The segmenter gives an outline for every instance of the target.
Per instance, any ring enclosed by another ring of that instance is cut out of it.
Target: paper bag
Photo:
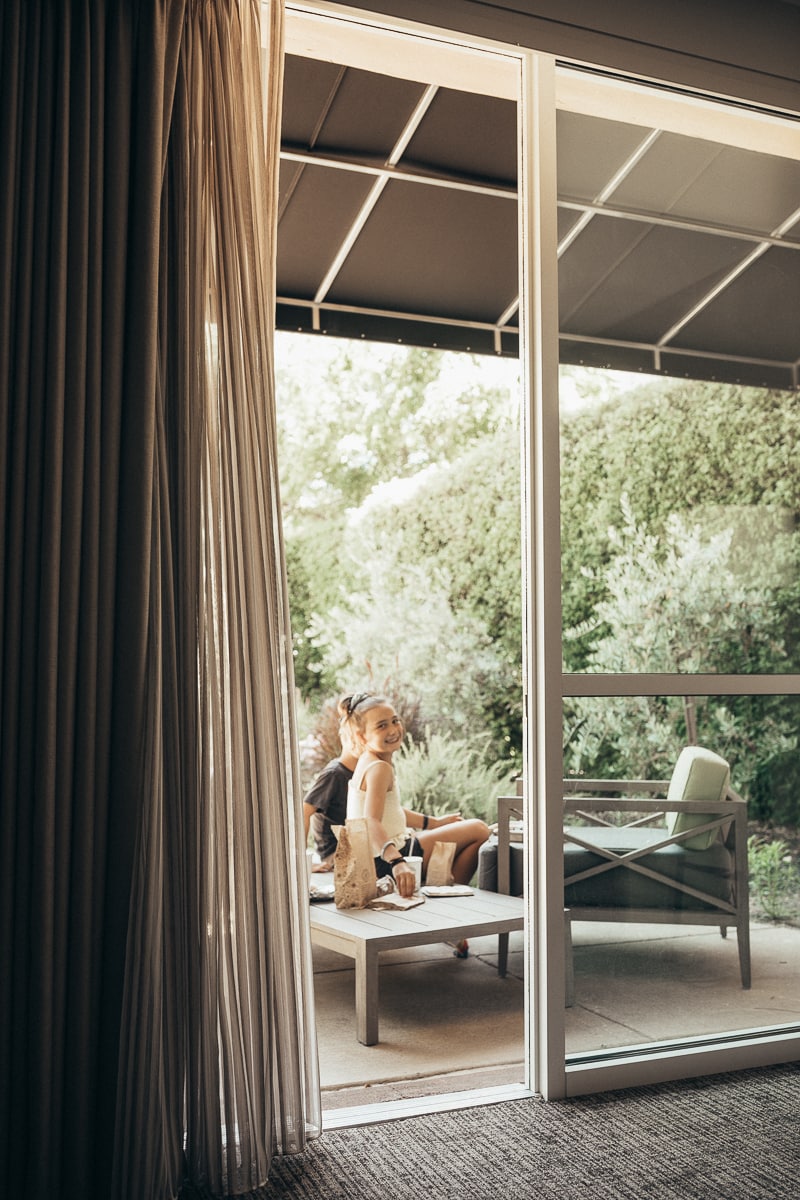
[[[367,821],[363,818],[349,818],[343,826],[334,826],[334,832],[337,837],[337,848],[334,855],[334,899],[336,907],[341,909],[364,908],[377,894],[377,883],[375,865],[369,838]]]
[[[387,892],[371,900],[366,907],[380,910],[397,911],[404,911],[425,902],[424,896],[418,893],[408,897],[402,897],[396,892]]]
[[[452,864],[455,856],[456,846],[454,842],[435,841],[428,864],[425,879],[426,884],[434,886],[448,886],[453,884]]]

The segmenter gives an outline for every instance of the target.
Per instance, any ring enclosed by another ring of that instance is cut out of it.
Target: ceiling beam
[[[558,252],[559,258],[591,221],[596,212],[628,176],[656,141],[660,134],[660,130],[654,129],[647,134],[628,158],[595,198],[593,204],[584,207],[583,214],[558,246]]]
[[[655,342],[647,342],[559,332],[559,342],[589,345],[611,349],[617,348],[652,355],[655,370],[659,370],[659,356],[663,353],[723,364],[747,366],[797,374],[800,367],[800,361],[789,361],[665,346]],[[345,314],[360,315],[387,320],[454,327],[470,330],[518,335],[519,331],[517,326],[467,320],[456,317],[447,317],[345,304],[326,301],[319,303],[311,300],[279,295],[275,298],[279,305]]]
[[[317,290],[314,299],[315,304],[319,304],[325,298],[376,205],[389,180],[389,175],[384,172],[377,177],[349,230],[342,241],[336,254]],[[436,85],[428,85],[410,116],[386,161],[385,166],[391,168],[396,165],[429,108],[438,90]]]
[[[659,340],[659,346],[663,347],[668,345],[686,325],[704,310],[758,259],[770,248],[771,242],[765,239],[756,246],[721,280],[712,288],[678,321]],[[775,229],[771,236],[778,239],[800,221],[800,208],[798,208]]]
[[[800,250],[800,237],[795,240],[787,240],[786,230],[781,234],[765,234],[720,224],[707,220],[693,220],[668,214],[656,213],[644,209],[613,206],[563,197],[558,200],[558,208],[582,213],[590,210],[594,214],[616,219],[628,220],[703,234],[720,236],[730,239],[775,246],[789,250]],[[798,218],[794,216],[790,219],[795,222]]]
[[[490,183],[452,175],[445,172],[388,164],[385,160],[371,161],[363,156],[350,156],[342,152],[334,153],[302,149],[285,142],[280,153],[281,160],[318,167],[370,175],[400,181],[484,195],[515,201],[517,197],[516,186]]]

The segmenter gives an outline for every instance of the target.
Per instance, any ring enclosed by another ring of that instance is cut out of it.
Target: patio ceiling
[[[517,134],[515,102],[289,54],[285,66],[277,267],[277,328],[508,356],[518,353],[518,279],[516,177]],[[561,109],[557,115],[560,361],[787,388],[797,387],[800,358],[800,161],[675,132]]]

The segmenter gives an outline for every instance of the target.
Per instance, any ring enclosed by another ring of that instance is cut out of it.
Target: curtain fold
[[[149,557],[149,470],[155,373],[158,221],[165,145],[164,112],[170,109],[182,20],[177,5],[80,3],[62,4],[7,2],[0,9],[0,401],[0,920],[0,1170],[9,1195],[76,1197],[109,1196],[127,915],[142,782],[143,637],[147,618],[140,581]]]
[[[306,887],[296,865],[301,855],[299,773],[293,724],[293,679],[279,507],[272,351],[276,204],[281,88],[282,6],[271,4],[265,33],[268,95],[262,98],[258,0],[220,0],[215,4],[189,2],[182,42],[162,206],[161,327],[156,507],[161,521],[158,575],[152,582],[151,612],[169,596],[165,627],[151,645],[152,694],[165,706],[153,729],[171,742],[163,761],[180,765],[181,775],[151,794],[148,850],[141,854],[132,905],[132,929],[152,923],[165,934],[163,961],[144,957],[154,939],[130,941],[130,1046],[121,1075],[132,1081],[140,1069],[137,1046],[157,1029],[169,1044],[180,992],[186,1015],[186,1160],[190,1179],[217,1192],[247,1192],[265,1181],[273,1152],[297,1152],[321,1125],[311,991]],[[132,1197],[143,1194],[135,1178],[136,1138],[117,1158]],[[185,939],[186,978],[166,987],[172,952]],[[132,1111],[145,1118],[154,1080],[141,1068],[141,1099],[131,1096]],[[178,1075],[157,1080],[166,1115],[173,1112]],[[138,1118],[119,1122],[124,1131],[141,1126]]]
[[[278,117],[280,108],[282,3],[269,4],[262,97],[258,0],[71,0],[6,0],[0,11],[0,657],[0,1174],[5,1194],[82,1199],[174,1196],[184,1171],[216,1192],[248,1190],[265,1181],[272,1154],[299,1150],[320,1125],[287,607],[277,488],[272,351]]]

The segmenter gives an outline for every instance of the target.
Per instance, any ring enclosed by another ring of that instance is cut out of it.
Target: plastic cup
[[[419,891],[422,881],[422,872],[423,858],[420,856],[408,856],[406,859],[406,864],[414,870],[415,878],[415,891]]]

